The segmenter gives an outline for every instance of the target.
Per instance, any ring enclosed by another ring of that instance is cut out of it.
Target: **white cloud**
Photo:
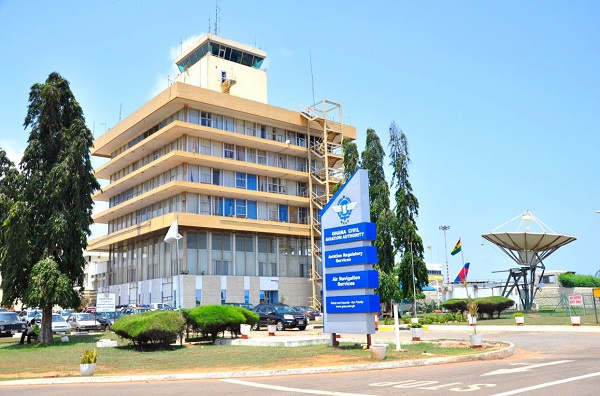
[[[14,141],[8,140],[0,140],[0,148],[4,150],[7,154],[8,158],[16,165],[18,165],[23,157],[25,146]]]
[[[179,73],[179,71],[175,64],[175,59],[183,52],[187,50],[199,40],[204,34],[195,35],[183,40],[181,44],[172,46],[168,51],[169,55],[168,59],[165,63],[164,70],[166,71],[157,74],[154,85],[150,93],[150,98],[154,97],[167,88]]]

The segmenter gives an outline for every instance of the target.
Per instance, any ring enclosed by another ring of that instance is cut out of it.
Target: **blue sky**
[[[599,184],[595,172],[599,169],[600,81],[600,2],[516,1],[489,2],[471,1],[297,1],[220,1],[219,35],[266,50],[270,104],[290,109],[313,104],[309,52],[312,58],[315,98],[342,103],[344,121],[357,127],[359,152],[363,150],[367,127],[375,129],[387,148],[389,124],[393,121],[407,134],[411,161],[410,180],[420,204],[418,227],[426,247],[426,261],[445,263],[444,236],[439,225],[451,225],[447,235],[448,252],[461,237],[465,261],[471,262],[470,279],[505,279],[506,274],[491,272],[513,267],[513,262],[480,237],[528,209],[554,231],[578,238],[545,261],[547,269],[565,269],[588,275],[600,270],[600,221]],[[89,126],[98,136],[124,118],[167,86],[167,79],[177,74],[172,60],[184,41],[207,32],[209,19],[214,23],[215,1],[97,1],[23,2],[0,0],[0,146],[16,161],[26,146],[28,133],[23,126],[30,86],[58,70],[68,81],[83,109]],[[454,277],[463,264],[459,255],[449,256],[450,276]],[[519,221],[507,225],[504,230],[516,231]],[[94,227],[95,236],[101,235],[106,226]]]

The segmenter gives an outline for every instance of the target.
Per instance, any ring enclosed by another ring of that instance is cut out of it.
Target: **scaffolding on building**
[[[340,104],[324,100],[301,109],[301,114],[308,120],[307,127],[307,133],[309,140],[308,160],[309,164],[309,180],[310,202],[309,200],[311,247],[311,267],[309,275],[312,285],[312,297],[309,305],[320,311],[322,304],[322,276],[321,265],[322,261],[321,240],[321,229],[320,212],[333,195],[334,187],[339,183],[343,182],[343,152],[342,145],[343,139],[342,108]]]

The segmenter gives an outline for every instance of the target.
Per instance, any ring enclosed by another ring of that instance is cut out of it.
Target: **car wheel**
[[[258,323],[257,323],[253,325],[252,330],[255,331],[259,330],[259,328]]]
[[[306,326],[300,326],[297,328],[301,331],[305,330],[306,328]]]
[[[80,332],[80,330],[77,326],[75,329],[75,332]]]
[[[280,320],[278,320],[276,324],[276,327],[277,331],[281,331],[285,330],[285,328],[283,322]]]
[[[105,325],[104,326],[104,330],[105,332],[110,331],[110,326],[111,325],[107,324]]]

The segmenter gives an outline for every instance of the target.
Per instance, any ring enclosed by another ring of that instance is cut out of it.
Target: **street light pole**
[[[450,283],[448,262],[447,251],[446,232],[446,231],[450,229],[450,226],[444,225],[442,225],[438,228],[443,231],[444,235],[445,251],[446,266],[447,278],[447,283]]]

